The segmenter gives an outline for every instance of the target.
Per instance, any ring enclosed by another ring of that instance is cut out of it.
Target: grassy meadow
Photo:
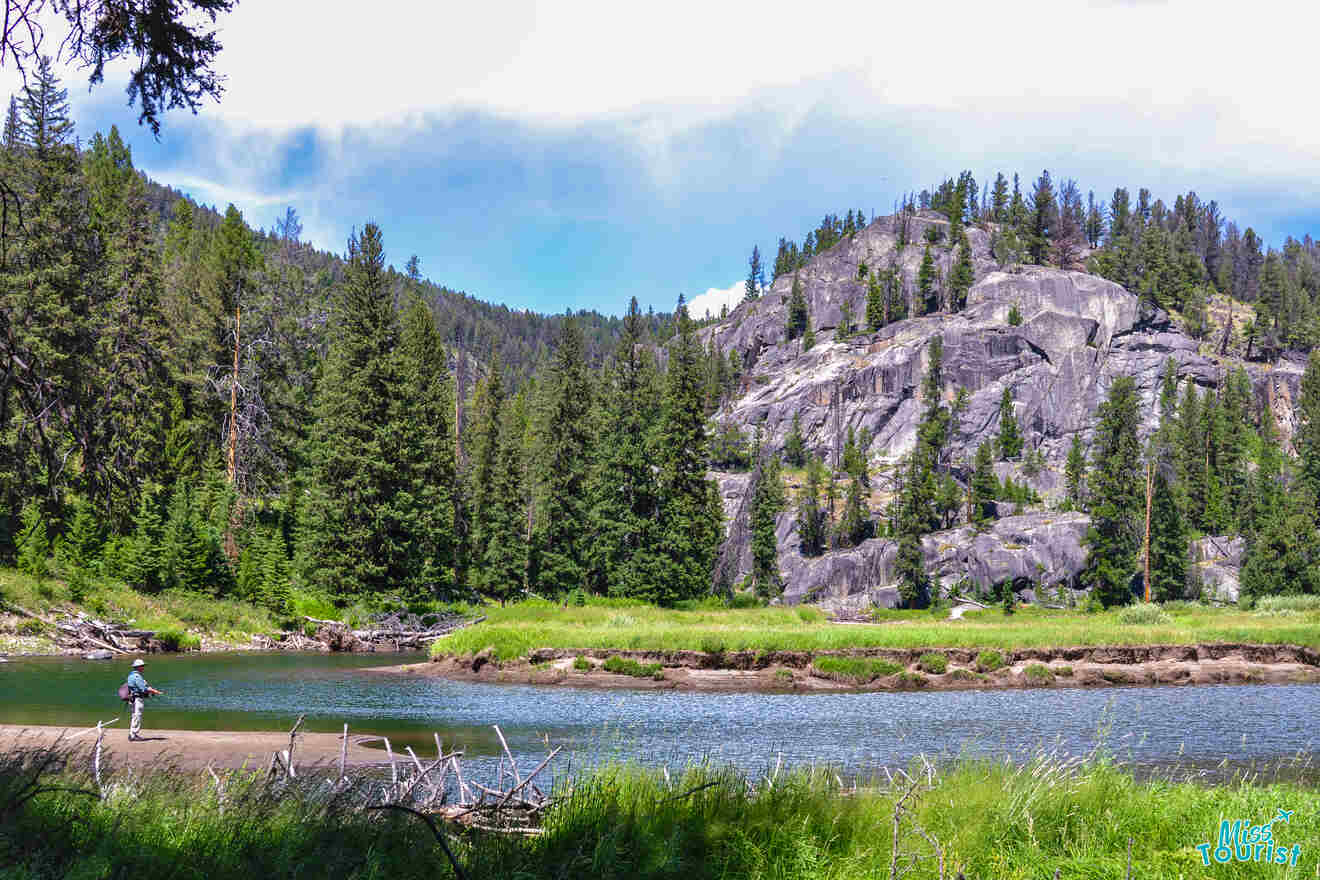
[[[541,648],[572,650],[708,651],[771,650],[818,651],[863,648],[919,649],[951,647],[1001,649],[1040,648],[1091,645],[1186,644],[1221,642],[1304,645],[1320,649],[1320,602],[1281,603],[1277,608],[1262,602],[1262,609],[1217,608],[1191,603],[1169,603],[1155,616],[1115,610],[1091,613],[1026,606],[1007,616],[1000,608],[969,612],[960,620],[948,620],[948,611],[879,611],[875,624],[845,625],[830,623],[824,613],[812,607],[729,608],[713,603],[695,603],[671,610],[617,600],[589,599],[583,607],[536,600],[485,609],[486,621],[435,642],[432,656],[462,656],[491,648],[498,659],[516,659]]]
[[[1103,756],[1071,760],[1043,753],[1021,765],[964,759],[927,777],[920,766],[908,769],[921,783],[906,797],[897,843],[908,880],[939,878],[941,854],[947,879],[962,871],[969,880],[1038,880],[1051,877],[1117,880],[1127,874],[1130,840],[1132,876],[1148,880],[1177,880],[1213,876],[1280,879],[1316,877],[1320,835],[1320,790],[1311,783],[1284,781],[1278,769],[1213,787],[1173,777],[1139,780]],[[542,835],[529,837],[450,829],[446,836],[467,878],[592,878],[604,880],[859,880],[890,876],[896,802],[910,787],[883,777],[854,785],[825,770],[770,771],[757,779],[706,766],[669,776],[633,767],[610,767],[559,785],[560,798],[544,817]],[[223,803],[209,777],[150,771],[112,777],[102,799],[54,789],[16,804],[31,773],[20,755],[0,759],[0,880],[121,877],[184,878],[320,877],[442,880],[456,875],[424,824],[410,816],[356,809],[379,798],[363,784],[334,796],[314,777],[267,785],[261,775],[228,775]],[[1302,845],[1296,866],[1242,862],[1204,867],[1197,845],[1216,842],[1221,819],[1270,822],[1280,808],[1294,811],[1289,823],[1275,822],[1273,837],[1282,846]],[[76,773],[46,779],[58,786],[96,791],[94,783]]]

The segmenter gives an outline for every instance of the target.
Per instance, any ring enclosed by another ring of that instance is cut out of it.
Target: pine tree
[[[101,549],[106,539],[106,534],[101,521],[91,504],[83,497],[76,497],[72,503],[73,515],[63,541],[63,551],[69,563],[80,569],[93,569],[99,562]]]
[[[895,574],[897,578],[900,597],[904,606],[911,608],[923,607],[930,602],[931,587],[930,580],[925,568],[925,562],[919,534],[911,531],[905,531],[900,537],[895,563]]]
[[[272,529],[259,546],[260,558],[260,580],[259,595],[261,603],[274,614],[282,616],[289,614],[291,609],[292,594],[289,575],[287,551],[283,536],[278,529]]]
[[[927,244],[924,251],[917,278],[918,288],[922,301],[923,313],[929,314],[939,310],[938,297],[938,292],[935,288],[935,266],[929,243]]]
[[[1279,497],[1274,507],[1260,511],[1260,520],[1250,536],[1240,575],[1241,599],[1251,601],[1264,596],[1300,593],[1310,595],[1320,594],[1320,539],[1315,516],[1316,501],[1305,486],[1300,491]]]
[[[807,304],[800,279],[795,273],[793,280],[788,306],[786,332],[788,341],[795,339],[806,333],[809,328],[809,314]]]
[[[1189,522],[1199,526],[1203,521],[1205,512],[1207,491],[1206,442],[1200,399],[1194,382],[1189,381],[1186,385],[1179,410],[1177,434],[1177,476]]]
[[[866,496],[861,480],[854,475],[849,482],[842,513],[836,531],[836,545],[843,547],[856,546],[869,537],[871,525]]]
[[[991,218],[994,222],[1002,224],[1007,222],[1009,218],[1008,213],[1009,195],[1008,182],[1002,173],[997,173],[992,189],[990,206]]]
[[[629,304],[606,395],[606,422],[591,486],[593,529],[596,538],[591,548],[594,589],[627,596],[645,594],[649,587],[643,582],[647,558],[657,553],[660,499],[648,441],[656,423],[659,406],[653,366],[642,342],[642,316],[635,297]]]
[[[662,604],[698,596],[711,588],[716,554],[723,535],[723,513],[717,486],[707,476],[709,452],[705,415],[701,408],[699,371],[700,347],[685,305],[680,298],[677,312],[678,334],[671,347],[662,419],[659,427],[661,518],[660,576],[652,584],[654,600]]]
[[[865,319],[868,332],[874,333],[885,325],[885,288],[873,273],[868,280],[868,291],[865,312]]]
[[[49,559],[51,547],[44,515],[39,504],[30,500],[23,508],[20,514],[21,526],[19,540],[18,566],[19,570],[40,580],[48,574]]]
[[[1141,541],[1138,520],[1144,506],[1144,477],[1141,466],[1140,446],[1137,437],[1138,401],[1135,383],[1129,375],[1116,378],[1098,412],[1099,419],[1093,444],[1094,459],[1088,481],[1092,522],[1085,539],[1088,551],[1083,580],[1105,607],[1130,602],[1130,583],[1136,570],[1137,554]]]
[[[954,265],[950,279],[950,290],[951,304],[953,311],[961,311],[966,305],[967,295],[975,280],[970,247],[965,239],[959,246],[958,255]]]
[[[1188,537],[1175,492],[1165,477],[1163,468],[1157,467],[1153,480],[1150,528],[1150,554],[1151,596],[1154,601],[1165,602],[1183,598],[1186,584],[1186,564],[1188,549]]]
[[[147,490],[141,493],[138,507],[133,523],[133,532],[125,557],[125,574],[129,583],[139,589],[149,592],[156,592],[162,588],[162,564],[161,537],[163,522],[159,509],[159,503],[154,491]]]
[[[1297,428],[1294,434],[1294,444],[1298,452],[1300,480],[1307,486],[1313,498],[1320,498],[1320,348],[1312,350],[1300,383],[1300,393],[1297,406]]]
[[[806,482],[798,497],[797,523],[801,553],[805,556],[819,556],[825,549],[827,534],[826,514],[821,505],[821,495],[822,485],[826,477],[824,465],[818,458],[812,457],[807,464]]]
[[[999,409],[999,432],[996,442],[1001,460],[1013,459],[1020,455],[1023,447],[1023,441],[1014,408],[1014,402],[1011,389],[1005,386],[1002,394]]]
[[[764,269],[759,252],[759,247],[755,246],[749,259],[749,270],[745,285],[745,292],[744,301],[756,300],[760,295],[760,290],[764,285]]]
[[[970,485],[969,514],[972,521],[980,523],[992,518],[994,514],[993,503],[999,489],[998,481],[994,471],[991,443],[983,442],[978,447],[975,457],[973,474]]]
[[[786,505],[778,457],[770,454],[760,464],[754,474],[750,515],[752,574],[756,587],[757,594],[765,598],[775,598],[782,590],[782,578],[778,569],[777,518]]]
[[[1032,196],[1028,231],[1029,235],[1027,246],[1032,261],[1039,265],[1046,265],[1051,244],[1057,230],[1059,211],[1052,182],[1047,169],[1036,182]]]
[[[171,494],[167,517],[161,535],[160,546],[162,583],[167,588],[180,588],[186,590],[199,590],[209,582],[209,553],[188,485],[176,485]]]
[[[458,581],[457,536],[456,520],[458,500],[455,443],[451,421],[455,408],[455,392],[448,369],[448,354],[430,307],[416,296],[405,311],[397,355],[398,384],[389,414],[392,430],[384,441],[388,457],[396,466],[396,478],[401,490],[385,501],[378,512],[383,528],[402,537],[397,548],[398,562],[405,572],[396,584],[415,596],[433,598],[451,595]]]
[[[566,314],[549,371],[543,429],[544,445],[538,460],[543,496],[538,512],[535,548],[536,590],[555,597],[587,586],[587,553],[589,509],[588,483],[591,448],[591,428],[589,418],[592,402],[590,379],[585,361],[585,342],[578,319]],[[686,353],[694,403],[700,413],[702,406],[702,383],[700,377],[700,350],[694,346]]]
[[[1070,506],[1074,509],[1082,510],[1086,509],[1085,493],[1086,456],[1081,437],[1080,432],[1074,432],[1068,455],[1065,464],[1065,497]]]
[[[783,453],[785,461],[793,467],[803,467],[807,461],[807,451],[804,438],[801,431],[800,412],[795,411],[789,433],[786,438]]]
[[[338,598],[391,589],[414,574],[405,569],[409,541],[405,536],[385,533],[379,527],[379,511],[404,487],[396,463],[390,460],[397,400],[403,393],[395,351],[400,333],[384,267],[384,253],[380,228],[369,223],[350,241],[348,264],[332,322],[333,334],[315,407],[316,416],[309,439],[306,503],[301,507],[306,581]]]

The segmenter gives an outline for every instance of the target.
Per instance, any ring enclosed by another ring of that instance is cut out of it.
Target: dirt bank
[[[1320,651],[1295,645],[1205,644],[1201,645],[1092,646],[1000,651],[1001,668],[983,662],[982,650],[956,648],[937,651],[947,662],[946,670],[938,675],[922,667],[920,657],[928,651],[866,650],[839,652],[732,652],[717,654],[694,651],[656,652],[539,650],[523,661],[497,662],[484,653],[471,657],[439,659],[433,662],[371,668],[371,672],[448,678],[453,680],[608,688],[673,689],[699,691],[785,692],[894,690],[1234,683],[1320,683]],[[825,674],[813,666],[813,659],[825,657],[869,658],[893,663],[900,671],[861,684]],[[606,672],[602,662],[612,655],[662,667],[658,673],[643,677]],[[581,670],[581,656],[591,667]]]
[[[288,732],[239,732],[215,731],[143,730],[144,741],[128,742],[126,718],[122,720],[107,732],[103,746],[113,765],[139,767],[156,764],[177,766],[182,769],[200,769],[206,766],[266,770],[273,752],[289,748]],[[75,756],[85,756],[90,760],[96,736],[95,729],[43,726],[0,725],[0,752],[22,747],[68,747]],[[341,735],[328,733],[299,733],[294,754],[295,766],[301,768],[316,764],[337,765],[341,747]],[[350,730],[346,764],[357,766],[386,763],[385,752],[361,745],[374,737],[353,734]]]

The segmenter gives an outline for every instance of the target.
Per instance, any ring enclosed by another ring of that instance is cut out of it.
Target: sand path
[[[115,765],[139,767],[154,764],[168,764],[184,769],[201,769],[208,765],[229,768],[247,767],[265,771],[274,751],[288,749],[290,735],[286,732],[143,730],[144,741],[128,742],[126,722],[122,721],[107,729],[103,747]],[[84,754],[90,758],[96,736],[95,729],[46,726],[0,725],[0,753],[17,748],[61,746],[69,748],[75,755]],[[315,764],[337,765],[341,749],[340,734],[307,732],[299,733],[295,750],[295,767],[305,767]],[[350,732],[346,763],[352,766],[386,763],[386,755],[381,749],[369,748],[361,743],[375,738]]]

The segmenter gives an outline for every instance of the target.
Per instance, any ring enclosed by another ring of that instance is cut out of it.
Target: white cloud
[[[710,288],[705,292],[692,298],[688,305],[689,315],[695,319],[705,318],[708,314],[711,317],[718,317],[723,306],[727,305],[731,311],[741,301],[745,294],[745,282],[740,281],[725,289]]]

